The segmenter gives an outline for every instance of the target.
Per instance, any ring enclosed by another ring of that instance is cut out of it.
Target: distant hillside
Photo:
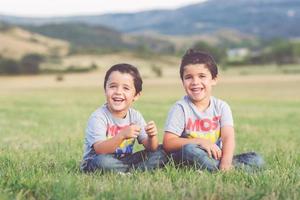
[[[115,14],[99,16],[98,23],[108,25],[113,24],[116,29],[126,32],[132,32],[153,31],[169,35],[196,35],[214,32],[224,28],[236,30],[245,33],[265,38],[282,37],[300,37],[300,28],[299,24],[300,18],[300,0],[211,0],[206,2],[185,7],[175,10],[169,10],[153,11],[129,14]],[[94,18],[87,19],[86,22],[95,23]]]
[[[110,28],[105,27],[101,26],[90,26],[85,24],[75,23],[63,23],[59,24],[48,24],[36,26],[22,26],[29,30],[49,37],[62,39],[68,41],[77,46],[87,48],[92,48],[100,46],[104,48],[112,48],[117,47],[121,48],[126,46],[122,39],[122,35],[121,33]]]
[[[156,32],[156,33],[170,35],[200,35],[213,33],[221,29],[229,29],[246,34],[266,38],[273,38],[277,37],[292,38],[300,37],[300,28],[299,24],[300,18],[300,0],[208,0],[207,2],[192,5],[173,10],[158,10],[128,14],[114,14],[94,16],[85,16],[67,17],[39,19],[40,18],[23,18],[4,16],[0,16],[0,19],[8,22],[22,24],[37,24],[71,22],[80,22],[92,25],[104,25],[118,30],[122,32],[131,33]]]
[[[62,56],[67,54],[69,50],[69,43],[64,41],[43,36],[39,34],[33,33],[25,30],[18,27],[5,25],[0,23],[0,56],[10,58],[18,59],[27,54],[32,53],[36,53],[46,55],[55,55]]]
[[[150,49],[155,52],[164,52],[172,50],[173,44],[167,40],[163,40],[159,38],[148,36],[146,37],[142,35],[130,35],[122,33],[113,29],[102,26],[89,25],[80,23],[61,23],[57,24],[49,24],[33,26],[23,25],[23,28],[49,37],[65,40],[71,43],[73,47],[81,49],[84,51],[91,49],[97,49],[103,51],[117,50],[124,49],[138,50],[147,47],[150,51]]]

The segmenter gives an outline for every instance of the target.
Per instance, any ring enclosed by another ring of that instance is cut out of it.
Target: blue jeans
[[[134,169],[144,171],[149,170],[153,170],[157,168],[162,167],[167,161],[167,156],[161,145],[157,150],[157,151],[153,152],[145,150],[141,151],[125,156],[121,158],[117,158],[114,154],[99,154],[95,156],[92,160],[88,161],[87,166],[82,170],[85,172],[92,172],[98,170],[105,172],[109,171],[118,172],[127,172]]]
[[[197,168],[201,169],[205,169],[211,172],[216,171],[220,168],[219,167],[220,161],[209,157],[206,151],[202,149],[199,145],[193,144],[188,144],[184,146],[178,151],[174,152],[170,154],[171,158],[174,160],[175,164],[193,165]],[[263,167],[264,163],[264,161],[262,157],[256,153],[254,152],[248,152],[250,153],[245,153],[237,155],[234,156],[232,165],[237,169],[243,169],[248,172],[252,172]]]

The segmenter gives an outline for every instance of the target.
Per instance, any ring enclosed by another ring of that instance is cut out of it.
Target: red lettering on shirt
[[[113,137],[117,135],[121,130],[129,126],[129,125],[122,126],[112,125],[108,124],[107,131],[107,136],[109,136]]]
[[[218,127],[218,122],[220,118],[220,116],[216,116],[211,119],[207,118],[201,119],[197,119],[193,121],[193,119],[192,118],[188,118],[188,121],[186,125],[186,129],[190,131],[202,131],[206,132],[211,131],[215,131]]]

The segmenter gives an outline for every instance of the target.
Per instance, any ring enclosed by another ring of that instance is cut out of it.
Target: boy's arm
[[[119,146],[125,139],[136,138],[138,135],[140,131],[140,127],[136,125],[131,125],[121,130],[120,133],[113,137],[109,139],[103,141],[99,141],[93,144],[93,147],[97,155],[98,154],[107,154],[114,153]]]
[[[214,144],[208,140],[207,139],[197,138],[182,138],[177,135],[170,132],[165,132],[163,142],[163,146],[166,152],[173,152],[181,149],[184,145],[189,144],[197,144],[203,148],[208,154],[211,158],[212,156],[216,159],[219,159],[221,156],[221,152],[219,148]]]
[[[145,126],[145,130],[148,136],[148,138],[143,140],[142,143],[144,147],[148,150],[152,151],[156,151],[158,147],[158,139],[157,134],[158,134],[156,126],[154,122],[152,121],[151,121]]]
[[[143,146],[148,150],[152,151],[156,151],[158,147],[158,140],[157,136],[149,137],[148,135],[148,139],[144,139],[142,142]]]
[[[120,134],[117,135],[111,138],[104,141],[99,141],[95,143],[94,143],[93,147],[97,155],[98,154],[109,154],[114,153],[119,145],[123,142],[125,138]]]
[[[222,156],[219,168],[221,169],[219,170],[229,170],[232,166],[232,162],[235,146],[235,139],[234,128],[231,126],[225,126],[221,128],[221,132],[222,146],[223,144],[222,151]]]

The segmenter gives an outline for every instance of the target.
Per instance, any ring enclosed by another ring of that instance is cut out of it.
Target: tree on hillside
[[[21,69],[19,63],[16,61],[12,59],[9,59],[4,58],[0,59],[0,74],[8,74],[10,75],[19,74],[21,73]]]
[[[271,45],[270,60],[272,60],[276,62],[279,65],[290,63],[294,63],[293,46],[293,45],[291,42],[282,40],[274,40]]]
[[[36,74],[40,72],[40,71],[39,67],[40,63],[44,61],[44,57],[42,55],[38,54],[27,54],[21,59],[20,63],[22,70],[23,73],[28,74]]]
[[[224,61],[226,58],[226,50],[224,48],[220,47],[215,47],[208,44],[202,41],[198,41],[193,47],[195,49],[208,53],[212,55],[216,61],[216,62],[220,63]]]
[[[294,59],[296,63],[300,63],[300,42],[299,41],[294,43],[293,44],[293,53]]]

